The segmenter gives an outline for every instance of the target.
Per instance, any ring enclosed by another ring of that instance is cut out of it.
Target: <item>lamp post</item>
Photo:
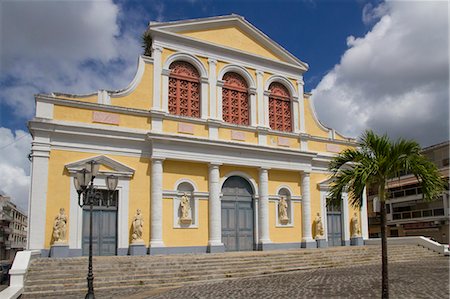
[[[86,163],[85,168],[77,172],[74,178],[74,184],[78,194],[78,204],[81,208],[85,206],[89,206],[89,248],[89,258],[87,279],[88,289],[85,299],[95,299],[94,292],[93,281],[94,279],[92,263],[92,214],[94,202],[98,202],[103,196],[100,190],[96,189],[94,185],[94,179],[98,173],[100,164],[93,160]],[[106,176],[106,184],[108,191],[108,195],[106,200],[108,207],[114,190],[116,189],[118,182],[118,177],[112,175]]]

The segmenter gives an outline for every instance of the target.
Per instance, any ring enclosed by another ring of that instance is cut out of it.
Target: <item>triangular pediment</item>
[[[155,31],[168,33],[177,35],[178,37],[191,39],[227,48],[231,48],[238,51],[274,60],[292,64],[299,66],[307,70],[308,65],[297,58],[250,23],[241,16],[233,15],[169,22],[160,23],[156,22],[151,22],[149,28],[149,32]]]
[[[332,182],[333,184],[334,179],[330,177],[325,180],[321,181],[322,182],[317,183],[317,185],[319,189],[319,190],[323,190],[328,191],[330,189]]]
[[[82,169],[85,168],[86,163],[93,160],[100,164],[99,176],[105,175],[104,176],[112,174],[116,175],[120,177],[130,177],[134,175],[135,170],[122,163],[103,155],[99,156],[92,157],[85,159],[81,160],[64,165],[69,172],[69,173],[73,174]]]

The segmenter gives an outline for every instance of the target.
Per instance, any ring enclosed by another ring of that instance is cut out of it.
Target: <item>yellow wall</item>
[[[313,136],[316,136],[328,138],[328,132],[319,127],[314,118],[313,113],[310,106],[309,99],[305,98],[304,102],[305,116],[305,121],[306,133],[307,133]]]
[[[243,51],[261,56],[278,61],[282,60],[269,50],[255,41],[255,39],[239,29],[235,27],[225,27],[223,28],[216,28],[208,30],[200,31],[195,31],[180,33],[183,35],[187,36],[208,42],[213,43],[227,47],[229,47]]]
[[[224,128],[219,128],[219,139],[222,140],[230,140],[239,142],[244,142],[248,143],[257,144],[258,142],[257,132],[252,132],[240,130]],[[236,140],[231,138],[232,134],[231,135],[231,131],[238,131],[244,133],[245,137],[245,140]]]
[[[51,244],[54,218],[58,215],[60,208],[65,208],[67,215],[70,215],[70,200],[77,200],[69,198],[70,191],[70,187],[73,183],[72,179],[65,168],[66,164],[91,157],[99,156],[94,153],[84,153],[59,150],[52,150],[50,155],[47,200],[47,209],[45,233],[45,248],[49,248]],[[150,162],[148,158],[127,157],[121,156],[107,155],[108,157],[135,169],[135,173],[130,181],[129,198],[129,226],[131,229],[131,220],[135,214],[137,208],[141,208],[144,219],[144,223],[149,224],[150,206]],[[145,243],[149,243],[149,229],[144,229],[144,233],[143,238]],[[69,235],[70,230],[68,226],[67,231]],[[70,218],[68,224],[70,225]]]
[[[54,107],[54,120],[60,120],[73,122],[92,123],[100,124],[103,125],[116,126],[118,125],[93,122],[93,110],[72,107],[56,105]],[[105,112],[105,113],[119,116],[119,126],[124,127],[137,129],[150,130],[150,118],[143,116],[129,115],[121,113],[117,113]]]
[[[88,96],[75,96],[77,95],[71,96],[57,95],[58,98],[69,100],[79,101],[93,103],[97,103],[98,101],[98,94],[96,93],[93,94]]]
[[[116,106],[138,109],[148,110],[152,107],[153,91],[153,64],[145,63],[145,70],[140,82],[134,90],[130,94],[120,97],[115,98],[111,96],[111,105]]]
[[[292,196],[297,196],[301,195],[300,190],[300,172],[294,172],[278,170],[274,170],[270,169],[268,173],[269,181],[269,191],[268,189],[270,195],[276,195],[277,189],[281,186],[288,186],[291,190],[293,192]]]
[[[294,148],[299,149],[300,147],[300,143],[298,139],[299,138],[294,138],[282,136],[272,135],[268,134],[270,135],[267,135],[267,141],[268,145],[273,146],[277,146],[281,148]],[[289,142],[289,146],[287,146],[279,145],[278,142],[279,138],[284,138],[288,140]]]
[[[313,141],[308,141],[307,143],[308,149],[309,151],[320,152],[326,152],[326,144],[325,142]]]
[[[174,190],[176,182],[181,179],[188,179],[194,182],[199,190],[195,191],[208,192],[208,165],[204,164],[169,160],[165,160],[163,166],[163,190]]]
[[[174,221],[173,206],[174,202],[172,198],[163,198],[163,239],[166,246],[206,246],[208,242],[208,200],[199,200],[198,228],[174,228],[173,225]]]
[[[220,166],[220,177],[223,178],[223,177],[231,172],[236,171],[242,172],[246,174],[255,180],[256,184],[258,184],[259,180],[259,178],[258,169],[249,167],[242,167],[226,165],[222,165],[224,166]]]
[[[208,138],[209,132],[207,126],[202,124],[194,124],[186,122],[169,120],[163,120],[163,132],[165,132],[175,134],[189,135],[192,136]],[[181,123],[185,123],[194,127],[194,134],[191,134],[178,132],[178,124]]]
[[[300,203],[293,202],[294,222],[294,227],[276,227],[276,213],[277,203],[270,200],[269,205],[269,230],[271,241],[277,243],[284,243],[301,242],[302,235],[301,230],[301,208]]]

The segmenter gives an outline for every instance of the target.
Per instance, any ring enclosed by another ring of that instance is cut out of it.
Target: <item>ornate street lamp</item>
[[[85,299],[95,299],[94,293],[93,280],[94,280],[92,264],[92,214],[94,202],[98,202],[104,195],[94,185],[94,179],[98,173],[100,164],[93,160],[88,162],[87,161],[85,168],[77,172],[74,178],[74,184],[78,194],[78,204],[81,208],[85,206],[89,206],[90,215],[89,228],[89,259],[87,279],[88,288],[88,292],[85,297]],[[108,189],[107,205],[108,207],[114,191],[117,187],[118,181],[118,177],[112,175],[106,176],[106,185]]]

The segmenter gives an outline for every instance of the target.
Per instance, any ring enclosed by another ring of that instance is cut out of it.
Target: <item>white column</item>
[[[157,46],[153,46],[152,50],[153,64],[153,105],[152,109],[155,110],[161,110],[161,85],[162,63],[162,47]]]
[[[264,117],[265,110],[264,107],[264,86],[263,77],[264,73],[261,71],[257,70],[256,73],[257,85],[256,89],[257,95],[257,100],[258,120],[258,126],[262,126],[261,127],[265,126]]]
[[[293,132],[298,134],[300,132],[299,129],[299,99],[295,98],[294,98],[292,102],[293,118],[293,126],[294,124]]]
[[[209,240],[208,242],[209,252],[223,251],[223,244],[221,238],[221,211],[220,188],[220,180],[219,165],[211,164],[209,166]]]
[[[302,201],[302,247],[306,248],[315,247],[316,244],[312,238],[311,219],[311,214],[310,191],[310,172],[303,172],[301,176]]]
[[[216,93],[217,83],[216,70],[217,60],[213,59],[208,59],[209,67],[209,100],[210,118],[214,118],[213,119],[217,118],[217,102]]]
[[[264,250],[264,244],[271,243],[269,232],[269,213],[268,190],[268,169],[264,168],[260,168],[259,173],[259,219],[258,223],[259,239],[260,245],[262,250]]]
[[[48,188],[48,176],[50,149],[49,138],[35,137],[32,143],[32,156],[31,179],[30,197],[28,209],[28,221],[27,244],[27,249],[34,250],[39,250],[44,249],[45,237],[46,233],[50,234],[51,232],[45,232],[46,222],[46,203]]]
[[[343,240],[344,244],[342,245],[350,245],[350,228],[349,221],[350,221],[348,205],[348,195],[345,191],[342,194],[342,202],[341,213],[343,225],[342,229],[343,233]]]
[[[209,112],[208,109],[208,78],[204,77],[202,77],[200,78],[201,86],[201,91],[200,98],[201,103],[200,111],[202,120],[203,119],[207,119],[208,117]]]
[[[151,230],[150,249],[157,247],[164,247],[162,229],[162,215],[163,211],[162,200],[162,192],[163,170],[163,159],[157,158],[152,159],[151,180]]]
[[[258,123],[257,124],[257,119],[256,114],[257,116],[256,97],[256,91],[254,88],[250,88],[249,90],[250,102],[250,125],[255,127]]]
[[[222,88],[224,84],[224,81],[222,80],[217,80],[217,119],[219,120],[223,120],[222,101]]]
[[[162,111],[167,112],[168,112],[168,100],[169,80],[170,70],[166,69],[163,69],[161,75],[162,73],[162,86],[161,90],[162,96]]]
[[[360,214],[361,218],[361,224],[362,228],[361,228],[363,240],[367,240],[369,237],[368,228],[368,224],[367,205],[367,199],[366,188],[364,188],[363,195],[363,203],[362,205]]]
[[[263,114],[264,120],[264,126],[268,128],[270,128],[269,117],[269,100],[270,92],[268,91],[264,91],[263,104],[263,110],[264,116]]]
[[[305,117],[304,98],[304,82],[302,78],[297,81],[298,92],[299,96],[298,98],[299,102],[299,110],[300,132],[304,133],[306,132],[305,123]]]

